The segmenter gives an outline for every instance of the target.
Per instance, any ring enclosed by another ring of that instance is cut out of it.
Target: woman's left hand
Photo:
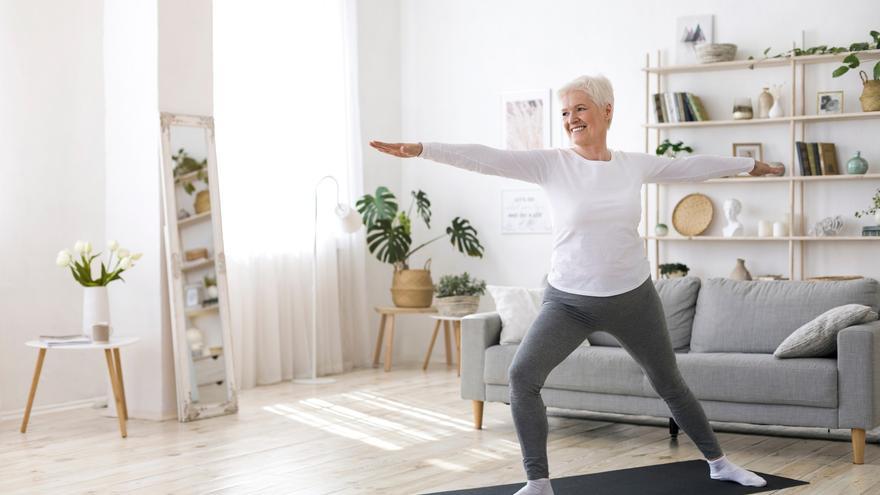
[[[756,160],[754,168],[749,172],[749,175],[756,176],[771,175],[778,176],[784,174],[784,167],[775,167],[768,164],[764,162]]]

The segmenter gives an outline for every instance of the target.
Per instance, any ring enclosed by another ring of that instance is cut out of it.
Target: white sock
[[[554,493],[549,478],[541,478],[543,479],[532,480],[528,480],[526,485],[513,495],[554,495]]]
[[[722,457],[713,461],[708,461],[710,468],[710,478],[718,480],[726,480],[733,481],[742,485],[749,486],[761,487],[766,485],[766,480],[759,476],[743,468],[738,466],[727,459],[726,456]]]

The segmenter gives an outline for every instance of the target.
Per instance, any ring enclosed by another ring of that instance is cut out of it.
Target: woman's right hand
[[[416,157],[420,155],[422,151],[422,143],[387,143],[376,141],[370,141],[370,146],[380,151],[397,157],[406,158]]]

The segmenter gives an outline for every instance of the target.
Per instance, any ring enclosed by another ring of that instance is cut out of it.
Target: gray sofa
[[[856,303],[870,306],[876,311],[880,305],[880,284],[874,279],[828,282],[790,281],[737,281],[688,277],[656,281],[681,373],[702,404],[710,420],[772,425],[852,429],[853,463],[863,464],[866,431],[880,425],[880,321],[848,327],[838,334],[838,353],[829,357],[778,359],[771,353],[794,330],[829,309],[844,304]],[[658,397],[641,369],[608,333],[596,332],[587,337],[591,345],[579,347],[550,374],[541,393],[546,406],[599,412],[672,417],[664,401]],[[475,428],[482,428],[483,401],[509,403],[508,370],[519,344],[500,345],[501,319],[497,313],[480,313],[463,318],[461,341],[461,397],[473,401]]]

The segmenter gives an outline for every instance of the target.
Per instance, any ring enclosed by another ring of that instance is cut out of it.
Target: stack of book
[[[681,92],[667,93],[657,93],[653,95],[655,110],[655,115],[657,123],[673,123],[682,122],[705,121],[710,120],[700,98],[690,93]]]
[[[44,335],[40,336],[40,341],[50,347],[61,346],[71,346],[92,344],[92,341],[90,337],[80,334],[68,335],[52,336]]]
[[[796,150],[802,176],[835,175],[839,174],[836,150],[834,143],[809,143],[797,141],[796,144]]]
[[[880,236],[880,226],[864,226],[862,229],[862,236]]]

